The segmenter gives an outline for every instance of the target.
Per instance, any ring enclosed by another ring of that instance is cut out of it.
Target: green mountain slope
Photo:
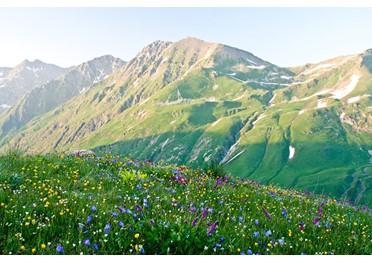
[[[199,166],[213,159],[222,163],[231,174],[264,182],[313,191],[317,193],[330,193],[337,197],[345,197],[360,204],[372,204],[371,169],[372,130],[371,107],[372,80],[371,69],[371,52],[367,51],[363,54],[336,58],[317,64],[287,69],[276,66],[242,50],[218,44],[209,43],[193,38],[187,38],[175,43],[157,41],[146,47],[132,60],[117,72],[99,84],[54,110],[34,118],[16,136],[1,140],[5,149],[8,142],[30,151],[47,152],[55,149],[61,151],[90,148],[100,152],[108,151],[158,161]]]

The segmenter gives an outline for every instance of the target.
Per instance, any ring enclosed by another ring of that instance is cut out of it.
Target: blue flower
[[[287,217],[287,211],[285,210],[284,209],[282,213],[285,218]]]
[[[217,243],[216,246],[218,248],[222,247],[221,246],[221,244]]]
[[[83,242],[86,246],[90,246],[91,244],[89,239],[85,239]]]
[[[107,223],[104,229],[105,231],[104,230],[105,234],[106,235],[107,235],[109,231],[111,228],[111,227],[110,223]]]
[[[142,247],[140,251],[143,255],[145,252],[144,248]]]
[[[273,234],[272,233],[271,230],[268,230],[265,232],[265,236],[269,236]]]
[[[118,217],[118,213],[116,212],[112,212],[112,216],[114,217]]]
[[[240,255],[246,255],[245,252],[241,252]]]
[[[220,238],[220,241],[221,243],[225,241],[227,239],[223,238]]]
[[[138,184],[137,183],[136,188],[139,190],[143,189],[142,188],[142,186]]]
[[[92,216],[88,216],[86,223],[88,224],[92,221],[93,217]]]
[[[259,232],[255,232],[253,233],[255,238],[258,238],[259,234]]]
[[[95,206],[93,204],[90,209],[91,211],[95,212],[97,210]]]
[[[252,250],[248,249],[247,253],[248,255],[252,255],[253,254]]]
[[[98,250],[99,248],[97,244],[94,244],[93,246],[94,250]]]
[[[218,200],[218,204],[221,204],[219,205],[223,204],[223,201],[222,200]]]
[[[256,219],[254,222],[255,225],[259,225],[260,224],[259,220]]]
[[[58,244],[56,248],[56,250],[59,254],[60,253],[64,252],[64,247],[63,249],[62,245]]]
[[[282,239],[278,239],[278,243],[282,245],[283,245],[285,241]]]
[[[239,222],[242,222],[243,221],[243,217],[241,216],[238,217]]]
[[[118,224],[119,227],[123,227],[124,225],[124,224],[121,220]]]

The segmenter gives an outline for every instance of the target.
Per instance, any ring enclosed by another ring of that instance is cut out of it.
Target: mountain
[[[62,68],[55,65],[45,63],[39,60],[32,61],[24,60],[23,62],[14,68],[0,68],[0,114],[4,112],[7,109],[12,107],[18,100],[20,98],[33,89],[48,82],[49,81],[56,78],[69,71],[71,68]]]
[[[0,121],[1,124],[0,137],[4,136],[19,129],[34,117],[41,114],[49,111],[66,102],[81,93],[82,93],[93,85],[106,78],[125,64],[125,62],[110,55],[99,57],[77,66],[67,73],[58,78],[32,90],[25,96],[19,100],[17,104],[2,117]]]
[[[34,118],[16,135],[2,139],[2,148],[6,147],[8,142],[29,151],[48,152],[54,149],[61,151],[89,148],[99,152],[110,151],[143,159],[181,164],[186,163],[194,167],[201,166],[212,159],[220,162],[231,174],[256,180],[266,183],[323,193],[329,193],[337,197],[344,197],[360,204],[372,204],[371,156],[372,152],[371,128],[372,55],[370,49],[362,54],[334,58],[320,63],[290,68],[282,68],[261,59],[248,52],[221,44],[209,43],[193,38],[187,38],[174,43],[157,41],[144,48],[138,55],[115,73],[95,86],[58,107]]]

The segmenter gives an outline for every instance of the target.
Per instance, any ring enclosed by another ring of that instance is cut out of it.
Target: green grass
[[[338,200],[294,190],[262,185],[250,180],[231,177],[216,178],[215,171],[224,174],[216,166],[204,171],[190,169],[186,167],[135,161],[107,155],[100,158],[88,155],[78,156],[53,154],[25,156],[15,152],[0,156],[0,254],[58,254],[57,247],[62,246],[64,250],[61,254],[236,254],[242,253],[263,254],[372,254],[371,233],[372,221],[370,211],[349,206]],[[315,217],[321,218],[317,225],[312,223]]]

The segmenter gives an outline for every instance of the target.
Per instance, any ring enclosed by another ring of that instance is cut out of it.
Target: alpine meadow
[[[207,42],[193,37],[188,37],[175,42],[157,40],[145,47],[129,62],[109,55],[101,56],[75,66],[64,68],[37,60],[24,62],[14,68],[0,67],[0,254],[126,254],[228,254],[232,255],[281,254],[343,254],[347,255],[372,254],[372,83],[372,48],[358,54],[335,57],[319,63],[292,67],[280,67],[262,59],[249,52],[223,44]]]

